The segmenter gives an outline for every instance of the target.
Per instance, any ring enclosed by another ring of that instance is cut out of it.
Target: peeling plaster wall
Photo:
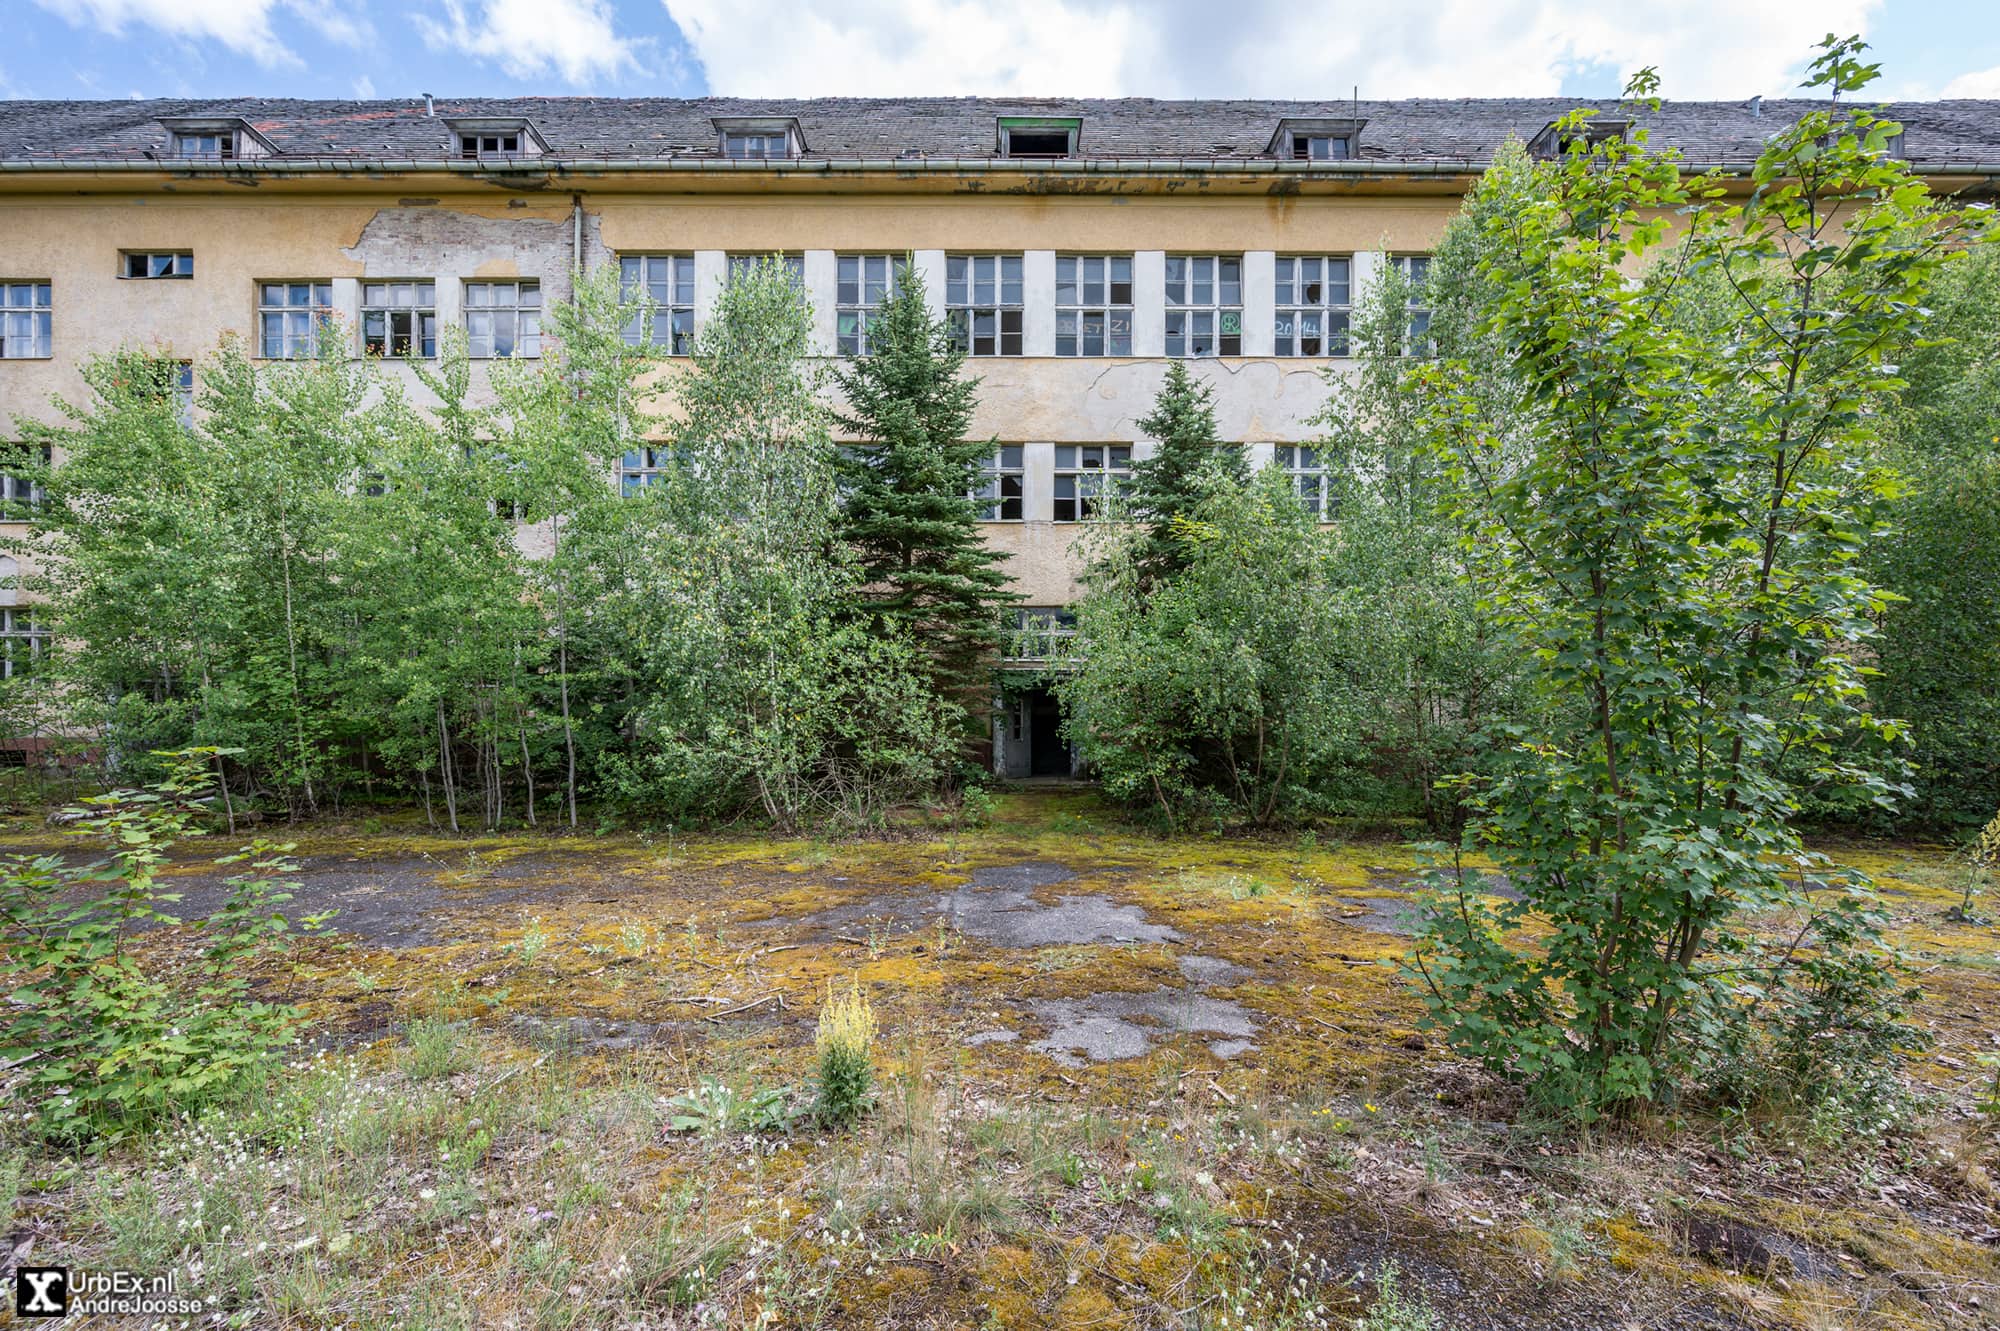
[[[57,419],[53,397],[82,401],[81,362],[129,344],[200,364],[225,336],[253,337],[259,280],[328,280],[357,355],[360,284],[365,278],[434,280],[440,326],[459,324],[465,280],[538,278],[547,305],[568,297],[574,233],[570,194],[518,197],[472,192],[413,198],[421,184],[352,180],[317,193],[180,195],[163,191],[0,200],[0,280],[47,280],[53,283],[55,359],[0,361],[0,438],[16,416]],[[1267,351],[1273,253],[1356,253],[1358,281],[1377,267],[1377,253],[1430,250],[1458,205],[1452,197],[1115,196],[676,193],[583,194],[585,267],[611,262],[619,252],[695,253],[698,305],[712,303],[726,253],[801,253],[814,301],[817,350],[831,352],[834,257],[840,252],[916,253],[940,300],[946,253],[1024,253],[1031,294],[1052,297],[1054,255],[1061,252],[1244,253],[1246,351]],[[976,432],[1029,447],[1028,521],[985,528],[1031,604],[1058,605],[1077,596],[1076,526],[1049,522],[1049,467],[1055,442],[1132,442],[1166,371],[1162,360],[1059,359],[1046,355],[970,362],[982,382]],[[1270,444],[1313,438],[1312,420],[1346,369],[1341,363],[1249,357],[1191,362],[1195,376],[1214,387],[1220,432],[1268,458]],[[193,250],[196,276],[185,282],[127,282],[116,277],[123,250]],[[1053,345],[1052,314],[1030,299],[1031,346]],[[388,367],[419,402],[428,397],[405,367]],[[528,529],[519,539],[530,552],[546,548],[546,534]],[[684,361],[661,368],[663,382],[685,371]],[[476,372],[474,399],[488,400]]]

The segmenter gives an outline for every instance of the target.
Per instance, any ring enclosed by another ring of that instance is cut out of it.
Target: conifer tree
[[[1237,486],[1248,485],[1248,470],[1240,448],[1219,446],[1211,387],[1196,382],[1181,361],[1170,363],[1166,379],[1150,413],[1137,422],[1141,431],[1159,444],[1153,456],[1135,462],[1127,493],[1127,511],[1148,528],[1135,564],[1142,587],[1149,587],[1183,570],[1190,561],[1174,523],[1193,514],[1209,493],[1198,481],[1204,468],[1217,467]]]
[[[849,409],[838,422],[862,442],[843,453],[841,468],[845,498],[839,532],[863,566],[860,616],[878,629],[907,632],[931,653],[941,694],[959,693],[1003,638],[1001,616],[1017,599],[999,566],[1005,555],[986,546],[979,532],[979,503],[972,495],[994,442],[968,438],[979,381],[960,376],[965,355],[946,322],[931,317],[920,276],[906,269],[895,292],[869,324],[869,356],[851,360],[837,375]]]

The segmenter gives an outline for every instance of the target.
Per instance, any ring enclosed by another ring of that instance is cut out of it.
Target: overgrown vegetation
[[[1489,904],[1479,874],[1441,875],[1415,950],[1435,1023],[1457,1048],[1530,1081],[1550,1103],[1587,1119],[1744,1066],[1825,1095],[1892,1054],[1904,1006],[1864,883],[1812,895],[1795,818],[1806,790],[1833,785],[1888,804],[1899,789],[1880,751],[1898,727],[1866,708],[1863,657],[1885,598],[1863,571],[1888,485],[1876,459],[1874,416],[1897,386],[1889,357],[1922,328],[1924,296],[1948,253],[1976,234],[1984,218],[1934,204],[1904,166],[1882,152],[1891,125],[1864,109],[1814,112],[1764,144],[1749,200],[1736,204],[1639,141],[1587,143],[1588,112],[1571,119],[1572,149],[1556,162],[1502,161],[1481,183],[1478,276],[1494,293],[1479,324],[1502,358],[1498,366],[1442,358],[1421,376],[1435,448],[1454,468],[1475,542],[1498,572],[1490,600],[1505,646],[1527,661],[1542,716],[1511,733],[1497,771],[1470,783],[1467,846],[1489,853],[1519,897]],[[1849,96],[1873,74],[1845,43],[1827,44],[1812,83]],[[1495,370],[1519,395],[1501,419],[1485,409]],[[1800,914],[1796,935],[1776,944],[1753,920]],[[1856,1122],[1880,1120],[1864,1091]]]
[[[55,853],[0,860],[0,983],[8,994],[0,1015],[0,1066],[11,1070],[12,1091],[42,1136],[77,1144],[145,1130],[158,1121],[227,1097],[263,1076],[294,1031],[297,1010],[252,995],[250,969],[277,946],[290,927],[279,908],[291,898],[274,876],[292,871],[285,847],[260,838],[215,863],[242,868],[226,878],[227,896],[214,914],[193,924],[199,952],[187,967],[167,967],[141,953],[138,935],[146,929],[183,923],[167,911],[179,898],[157,876],[167,852],[213,815],[203,796],[213,788],[208,771],[215,749],[158,755],[168,767],[168,777],[148,790],[118,790],[83,801],[71,834],[103,848],[103,858],[78,863]]]

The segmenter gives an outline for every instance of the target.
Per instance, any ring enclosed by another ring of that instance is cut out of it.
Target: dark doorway
[[[1069,750],[1060,733],[1061,717],[1060,705],[1054,695],[1046,688],[1036,688],[1025,694],[1021,703],[1027,714],[1031,760],[1030,774],[1034,776],[1068,776],[1072,770]]]

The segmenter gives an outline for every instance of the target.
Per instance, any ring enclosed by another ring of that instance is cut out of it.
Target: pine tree
[[[1149,588],[1187,567],[1188,554],[1174,524],[1196,511],[1206,493],[1200,477],[1205,469],[1216,468],[1238,487],[1248,484],[1248,469],[1240,448],[1219,446],[1211,387],[1196,382],[1181,361],[1170,363],[1165,381],[1150,413],[1137,422],[1141,431],[1159,444],[1153,456],[1136,462],[1127,490],[1129,511],[1148,528],[1136,562],[1141,585]]]
[[[839,533],[859,558],[864,574],[859,613],[877,631],[909,632],[932,656],[940,692],[952,696],[977,683],[975,672],[1003,640],[1002,614],[1018,600],[999,565],[1007,556],[986,546],[979,531],[979,503],[971,496],[995,444],[968,438],[979,381],[960,377],[965,355],[945,321],[931,318],[921,278],[906,269],[896,291],[869,325],[870,356],[849,361],[837,376],[850,410],[838,422],[861,442],[843,453],[842,479],[846,497]]]

